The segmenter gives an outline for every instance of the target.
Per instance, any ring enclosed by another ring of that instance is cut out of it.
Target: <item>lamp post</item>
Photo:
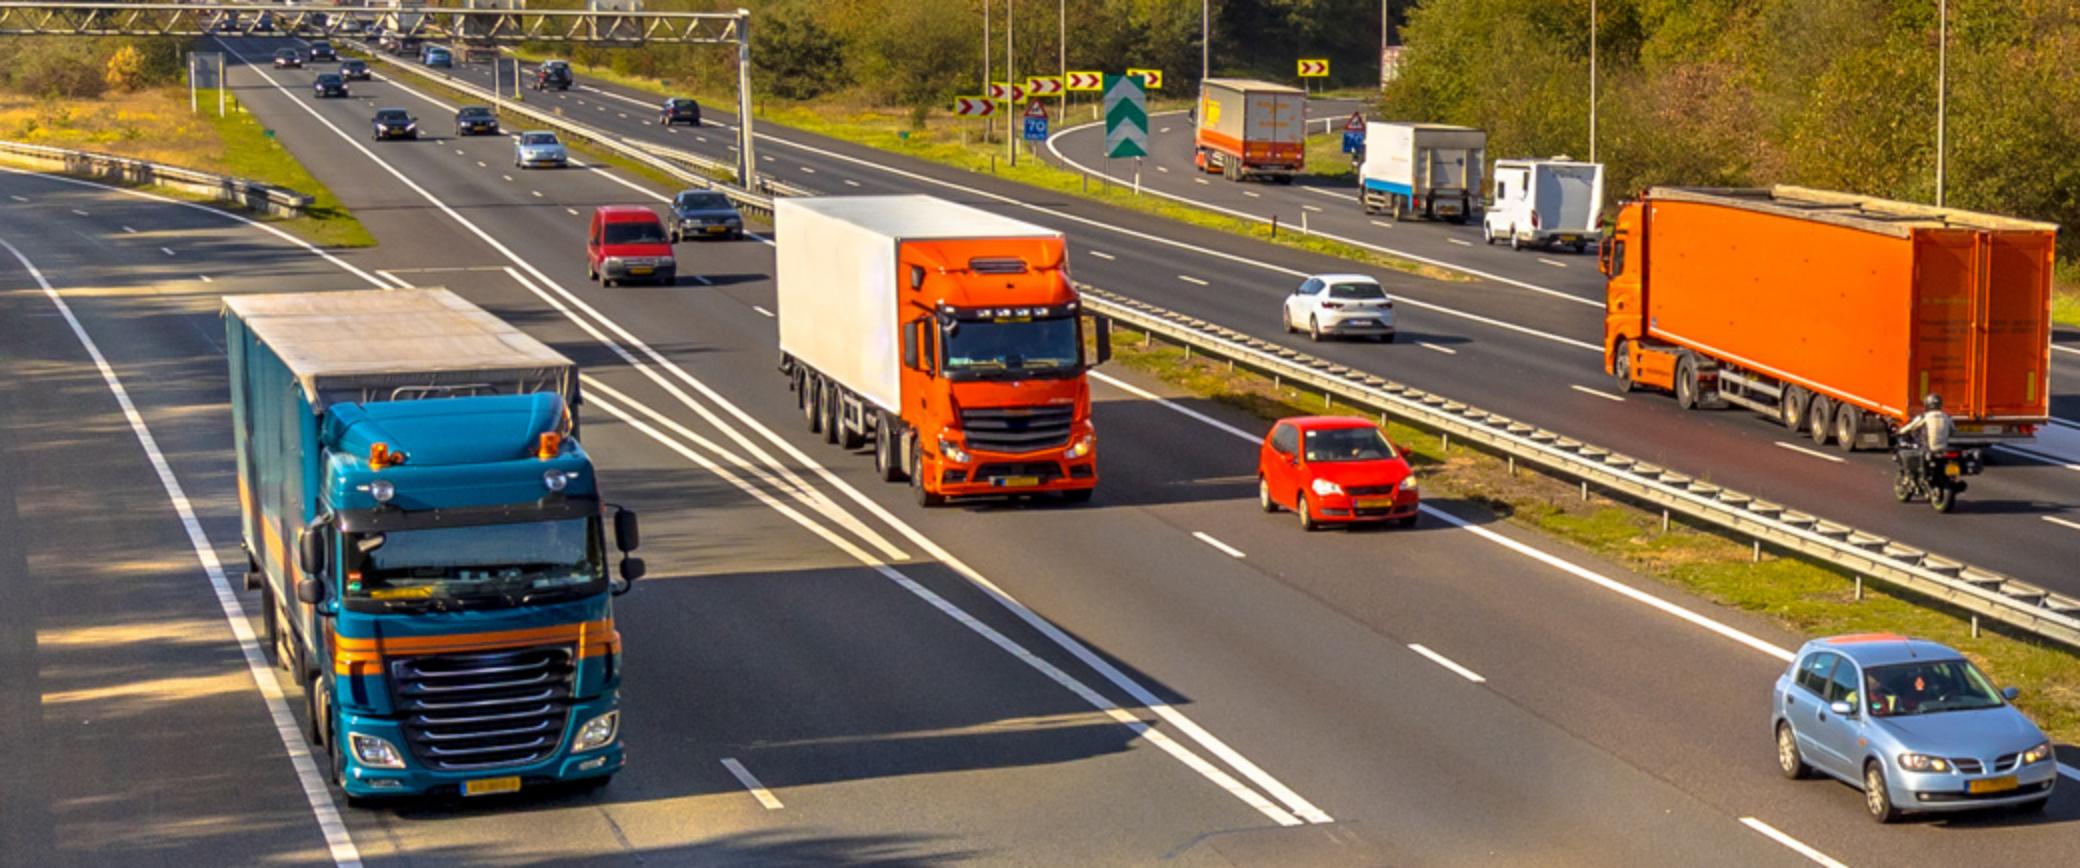
[[[1939,0],[1939,44],[1938,97],[1935,204],[1939,208],[1945,205],[1946,98],[1947,84],[1947,0]]]
[[[1210,75],[1210,6],[1211,0],[1202,0],[1202,63],[1200,80],[1202,84]]]
[[[984,26],[982,43],[983,47],[983,74],[980,93],[993,104],[995,100],[989,100],[992,65],[991,50],[992,31],[991,26],[991,10],[994,0],[982,0]],[[994,117],[984,119],[985,143],[994,129],[995,121]]]
[[[1006,80],[1007,88],[1016,88],[1014,45],[1015,21],[1015,0],[1007,0],[1006,29]],[[1018,123],[1012,116],[1011,111],[1006,112],[1006,133],[1009,164],[1015,168],[1017,159]],[[1007,100],[1007,108],[1015,109],[1016,102]]]
[[[1598,48],[1597,41],[1599,25],[1595,0],[1590,0],[1590,34],[1589,83],[1589,162],[1596,163],[1597,113],[1597,77],[1596,72]]]

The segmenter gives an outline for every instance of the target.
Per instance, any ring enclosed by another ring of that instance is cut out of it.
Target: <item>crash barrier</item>
[[[311,196],[260,182],[107,154],[16,142],[0,142],[0,157],[9,162],[44,170],[129,184],[155,184],[205,196],[273,216],[294,217],[303,215],[313,200]]]

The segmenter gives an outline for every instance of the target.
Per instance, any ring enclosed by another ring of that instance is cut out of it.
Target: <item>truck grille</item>
[[[966,446],[972,450],[1012,453],[1028,452],[1060,446],[1067,443],[1075,409],[1069,406],[1041,406],[967,409],[961,411],[961,425],[966,434]]]
[[[391,661],[393,691],[410,751],[426,766],[440,770],[474,770],[537,762],[555,753],[562,741],[573,678],[573,653],[570,647],[533,648],[411,657]]]

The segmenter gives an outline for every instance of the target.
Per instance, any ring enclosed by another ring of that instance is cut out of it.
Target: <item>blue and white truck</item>
[[[224,304],[248,589],[261,590],[263,629],[270,656],[304,686],[306,733],[350,803],[385,795],[492,795],[555,782],[605,783],[625,762],[619,731],[621,645],[611,601],[642,575],[636,515],[602,502],[594,466],[577,439],[577,368],[561,354],[442,288],[232,296]],[[621,554],[618,579],[609,576],[608,523]]]
[[[1360,170],[1359,198],[1366,214],[1389,212],[1397,220],[1414,216],[1465,223],[1481,205],[1485,161],[1486,135],[1483,130],[1453,125],[1399,122],[1373,122],[1366,125],[1364,154]]]

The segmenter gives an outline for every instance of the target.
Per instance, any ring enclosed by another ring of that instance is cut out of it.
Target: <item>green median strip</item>
[[[1795,632],[1808,636],[1887,630],[1932,639],[1964,652],[2002,683],[2023,688],[2018,704],[2055,739],[2068,744],[2080,739],[2080,656],[2062,647],[1987,625],[1975,638],[1968,614],[1931,600],[1864,585],[1859,599],[1854,575],[1764,549],[1758,562],[1749,543],[1672,519],[1664,528],[1662,515],[1592,492],[1585,498],[1578,483],[1547,476],[1457,444],[1447,449],[1440,436],[1395,422],[1387,427],[1390,438],[1412,455],[1426,502],[1445,504],[1474,520],[1507,520],[1666,584],[1725,605],[1767,616]],[[1293,415],[1326,413],[1368,416],[1369,412],[1277,384],[1121,328],[1113,337],[1114,362],[1157,378],[1188,393],[1234,407],[1266,421]],[[1762,697],[1767,684],[1731,686]]]

